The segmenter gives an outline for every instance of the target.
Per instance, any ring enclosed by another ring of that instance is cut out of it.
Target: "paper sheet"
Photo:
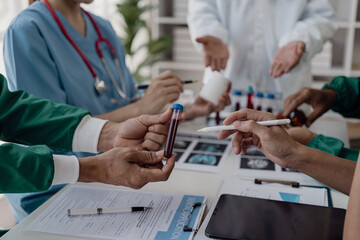
[[[246,177],[259,178],[281,179],[288,180],[296,181],[305,180],[312,180],[312,178],[307,175],[292,169],[283,168],[273,162],[264,155],[258,148],[254,147],[248,147],[246,154],[240,155],[235,161],[234,171],[234,175]]]
[[[216,199],[213,203],[208,213],[194,239],[197,240],[207,240],[211,238],[206,237],[205,232],[206,227],[210,219],[216,205],[221,194],[230,194],[267,199],[291,202],[315,205],[322,206],[328,206],[328,200],[327,191],[323,188],[311,188],[307,187],[293,188],[290,186],[279,184],[262,184],[260,185],[256,184],[252,181],[241,180],[235,179],[229,179],[224,181]]]
[[[218,140],[216,135],[211,134],[197,133],[182,131],[183,132],[178,132],[174,146],[173,153],[175,156],[176,163],[175,166],[176,169],[181,169],[197,171],[214,172],[219,172],[225,161],[228,157],[231,148],[230,139],[226,140]]]
[[[176,235],[176,239],[192,239],[192,233],[183,232],[182,229],[186,222],[188,213],[189,213],[194,202],[204,202],[206,198],[199,196],[193,196],[176,194],[156,193],[140,191],[124,190],[113,188],[97,187],[81,185],[70,185],[38,216],[26,227],[25,231],[32,231],[65,235],[88,238],[111,239],[136,239],[140,240],[151,239],[169,239]],[[119,213],[98,215],[76,216],[67,216],[67,208],[97,208],[124,207],[126,206],[150,206],[154,208],[143,212]],[[189,224],[190,227],[198,221],[199,209],[195,209]]]

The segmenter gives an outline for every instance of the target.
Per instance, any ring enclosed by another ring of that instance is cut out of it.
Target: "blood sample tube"
[[[290,123],[293,127],[297,126],[301,126],[305,124],[306,120],[306,116],[305,116],[304,112],[303,112],[299,110],[296,109],[290,113],[289,117],[291,121],[291,123]]]
[[[247,108],[252,109],[254,109],[254,106],[252,101],[253,95],[253,90],[251,86],[249,86],[247,91],[248,93],[247,104]]]
[[[241,103],[240,99],[242,95],[242,91],[240,90],[236,90],[235,92],[234,90],[235,100],[235,111],[239,111],[241,108]]]
[[[165,158],[170,158],[172,155],[176,134],[180,119],[180,116],[183,111],[183,106],[180,104],[173,104],[172,109],[173,111],[169,129],[165,147],[165,154],[164,152]]]

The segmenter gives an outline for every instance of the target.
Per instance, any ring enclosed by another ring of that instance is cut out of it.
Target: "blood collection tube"
[[[252,109],[254,109],[254,106],[252,101],[253,95],[253,90],[251,86],[249,86],[247,91],[248,93],[247,104],[247,108]]]
[[[183,106],[180,104],[173,104],[172,109],[173,111],[169,129],[165,147],[165,154],[164,152],[165,158],[170,158],[172,155],[176,134],[180,119],[180,116],[183,111]]]

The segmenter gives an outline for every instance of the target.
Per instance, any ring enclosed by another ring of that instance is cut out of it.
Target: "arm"
[[[188,12],[187,21],[192,41],[199,51],[201,51],[202,45],[196,42],[196,38],[202,37],[208,35],[215,37],[219,39],[226,44],[229,40],[229,34],[223,23],[221,22],[219,12],[219,7],[215,1],[201,0],[190,0],[188,6]]]
[[[7,29],[4,39],[4,61],[10,87],[10,89],[15,90],[21,89],[38,97],[49,99],[58,103],[67,103],[67,95],[63,89],[61,79],[57,68],[56,63],[42,34],[37,27],[32,21],[29,21],[21,24],[16,24],[16,22]]]
[[[35,97],[23,91],[10,92],[7,87],[6,81],[4,77],[0,75],[0,126],[0,138],[5,141],[14,142],[30,145],[45,144],[54,149],[62,151],[71,151],[73,136],[76,129],[83,117],[89,114],[86,110],[62,104],[57,104],[50,101]]]
[[[355,167],[355,162],[337,157],[321,151],[307,147],[302,144],[292,140],[283,128],[279,126],[267,127],[259,125],[254,121],[272,120],[276,118],[272,114],[248,109],[244,109],[237,112],[232,113],[228,118],[224,120],[224,125],[234,124],[237,130],[227,131],[222,131],[218,137],[223,139],[234,133],[233,144],[234,153],[237,154],[246,152],[246,147],[252,145],[258,147],[271,160],[275,163],[284,168],[292,168],[304,173],[346,194],[349,194],[353,175]]]
[[[324,42],[332,37],[336,29],[336,20],[334,12],[328,1],[329,0],[312,0],[307,3],[306,7],[299,20],[291,31],[281,36],[279,43],[279,48],[284,46],[291,42],[298,41],[305,43],[305,51],[309,54],[306,56],[310,59],[317,53],[321,51]]]
[[[338,112],[346,117],[360,118],[360,78],[349,78],[341,76],[335,78],[334,78],[330,84],[323,87],[323,90],[332,90],[336,92],[336,102],[331,106],[334,111]]]
[[[346,240],[352,239],[356,239],[359,237],[360,233],[359,224],[360,226],[360,170],[360,164],[357,164],[351,188],[350,196],[348,204],[348,206],[346,214],[343,235],[343,239]]]

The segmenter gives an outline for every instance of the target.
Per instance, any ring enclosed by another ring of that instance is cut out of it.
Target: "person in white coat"
[[[205,66],[211,67],[206,70],[219,71],[224,69],[223,75],[232,81],[233,89],[243,89],[253,85],[256,91],[281,92],[284,97],[294,93],[302,87],[311,85],[312,79],[310,61],[315,54],[321,51],[324,42],[332,37],[336,29],[336,20],[334,12],[328,0],[189,0],[187,20],[192,40],[198,50],[203,52]]]

